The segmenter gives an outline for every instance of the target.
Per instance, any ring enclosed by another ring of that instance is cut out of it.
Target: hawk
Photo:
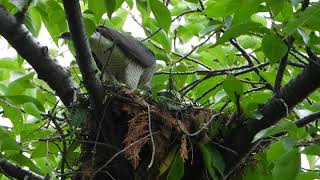
[[[134,89],[140,87],[146,87],[151,90],[151,79],[153,75],[156,70],[156,60],[154,55],[152,51],[143,44],[143,43],[131,36],[120,32],[112,28],[103,26],[99,26],[89,39],[91,50],[94,58],[99,69],[104,74],[104,79],[109,78],[110,75],[116,79],[120,82],[127,84],[130,88]],[[61,37],[64,39],[70,39],[70,33],[68,38],[64,33]]]

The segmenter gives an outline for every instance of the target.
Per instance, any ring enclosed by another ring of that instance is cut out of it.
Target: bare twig
[[[152,133],[152,129],[151,120],[150,107],[148,103],[147,107],[148,105],[148,124],[150,136],[151,141],[152,145],[152,154],[150,162],[148,166],[149,170],[153,164],[155,153],[155,144],[154,139]]]
[[[121,154],[123,153],[130,148],[141,141],[146,139],[150,137],[150,134],[132,143],[120,151],[114,154],[104,165],[94,172],[93,176],[94,176],[99,172],[100,172],[105,168],[117,157]],[[159,132],[155,132],[153,133],[152,134],[152,135],[156,134]]]

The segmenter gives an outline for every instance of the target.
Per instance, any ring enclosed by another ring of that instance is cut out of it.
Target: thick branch
[[[0,173],[2,173],[5,175],[10,177],[11,178],[21,179],[36,180],[43,180],[48,179],[50,178],[44,177],[43,177],[30,171],[26,170],[21,167],[20,167],[5,159],[1,158],[0,159]]]
[[[76,53],[76,59],[78,63],[83,79],[85,85],[91,97],[93,98],[94,102],[100,104],[104,98],[104,90],[101,82],[98,76],[97,71],[97,67],[93,59],[90,48],[88,39],[87,39],[85,31],[80,7],[79,0],[63,0],[63,3],[68,23]]]
[[[244,123],[239,127],[232,132],[230,136],[226,140],[225,144],[232,149],[236,150],[240,153],[246,153],[251,146],[251,142],[255,134],[261,130],[271,126],[278,122],[282,118],[288,115],[289,111],[300,102],[306,98],[309,94],[313,92],[320,87],[320,80],[317,78],[320,72],[320,68],[313,64],[309,64],[300,75],[290,81],[285,87],[281,88],[277,96],[273,96],[263,107],[260,111],[263,116],[263,118],[259,120],[249,120]]]
[[[18,23],[17,19],[6,11],[4,7],[0,5],[0,33],[17,52],[21,56],[33,67],[38,74],[38,78],[43,80],[48,83],[51,88],[56,91],[57,94],[61,99],[66,106],[70,105],[73,100],[73,95],[77,88],[75,84],[72,80],[69,73],[62,67],[51,57],[49,56],[47,47],[40,44],[32,35],[26,28],[23,24]]]

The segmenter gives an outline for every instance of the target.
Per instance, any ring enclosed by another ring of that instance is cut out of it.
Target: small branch
[[[148,134],[148,135],[132,143],[120,151],[116,153],[101,167],[98,170],[97,169],[93,175],[93,177],[99,172],[100,172],[105,168],[117,157],[133,146],[141,141],[146,139],[150,137],[150,134]],[[159,132],[155,132],[153,133],[152,134],[152,135],[156,134]]]
[[[284,72],[287,64],[288,58],[288,52],[280,61],[278,69],[276,76],[273,92],[273,95],[277,95],[279,92],[281,87],[281,83],[283,78]]]
[[[214,90],[218,87],[222,85],[223,81],[219,82],[217,84],[206,91],[198,97],[196,97],[198,98],[193,101],[196,102],[197,102],[208,94]]]
[[[25,17],[26,13],[30,6],[33,0],[28,0],[26,1],[25,1],[24,5],[20,11],[21,12],[18,12],[15,16],[17,19],[19,23],[23,23],[23,21]]]
[[[296,121],[295,123],[298,127],[302,127],[316,120],[320,119],[320,112],[317,112],[302,118]]]
[[[210,123],[211,125],[211,123],[217,116],[221,115],[221,113],[217,113],[213,115],[208,122],[204,123],[202,127],[200,127],[200,129],[193,133],[189,133],[181,122],[178,119],[178,123],[177,123],[179,127],[183,132],[184,133],[189,136],[191,137],[195,136],[199,134],[205,129],[207,128]]]
[[[152,153],[151,160],[148,166],[149,169],[152,167],[154,159],[155,153],[155,144],[154,139],[152,133],[151,117],[150,108],[149,104],[147,104],[148,108],[148,122],[149,120],[148,124],[150,137],[152,145]]]
[[[262,141],[258,141],[243,157],[235,166],[234,164],[234,167],[227,173],[226,174],[223,178],[223,180],[227,180],[229,176],[230,176],[242,165],[249,159],[252,152],[256,150],[258,146],[261,142]]]
[[[231,74],[235,76],[236,76],[250,72],[255,70],[255,69],[269,65],[269,63],[268,62],[254,66],[251,67],[238,72],[232,73],[222,72],[224,73],[209,73],[204,77],[200,79],[198,79],[194,81],[185,87],[180,90],[182,92],[182,96],[183,96],[188,92],[194,88],[199,84],[205,80],[210,78],[214,76],[225,74]]]
[[[63,0],[63,3],[72,39],[76,52],[76,59],[83,77],[84,84],[88,91],[95,104],[101,104],[104,97],[104,89],[100,80],[97,74],[97,67],[93,59],[88,39],[86,37],[84,25],[81,12],[80,5],[78,0]]]
[[[0,173],[2,173],[10,178],[22,179],[35,180],[49,180],[50,178],[46,176],[47,177],[43,177],[30,171],[24,169],[1,157],[0,158]]]
[[[234,47],[240,51],[243,56],[247,61],[250,66],[254,66],[254,64],[249,54],[237,43],[235,39],[231,39],[233,40],[230,40],[230,42]],[[260,77],[260,79],[267,83],[267,87],[270,89],[272,89],[271,83],[270,85],[260,74],[258,70],[259,69],[256,69],[254,70],[256,74]]]
[[[194,48],[182,57],[176,61],[172,63],[173,65],[178,63],[190,55],[200,47],[209,41],[214,34],[216,34],[216,32],[211,33],[203,42],[202,42],[195,46],[194,47]]]

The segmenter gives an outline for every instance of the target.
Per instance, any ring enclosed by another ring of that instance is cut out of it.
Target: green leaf
[[[248,22],[247,22],[235,25],[236,26],[231,26],[230,29],[225,32],[222,37],[217,40],[217,42],[211,47],[214,47],[220,44],[222,44],[230,40],[231,39],[250,32],[256,32],[265,33],[269,31],[269,30],[262,25],[262,24],[250,21]]]
[[[222,85],[224,90],[230,98],[236,105],[237,103],[237,101],[240,95],[242,95],[243,91],[243,85],[241,81],[236,78],[236,77],[232,75],[228,75]]]
[[[175,156],[175,157],[173,161],[167,176],[167,180],[178,180],[182,179],[182,178],[184,174],[184,164],[183,160],[180,155],[180,153],[176,153]]]
[[[46,157],[48,153],[49,154],[55,154],[59,152],[59,150],[57,146],[52,143],[42,142],[36,142],[32,144],[35,147],[32,150],[31,157],[29,158],[34,159],[44,157]]]
[[[213,2],[209,4],[207,8],[206,8],[204,12],[207,16],[211,18],[216,17],[222,17],[227,16],[233,14],[235,10],[234,6],[237,6],[238,4],[236,1],[232,0],[222,0],[214,2]]]
[[[11,100],[15,105],[19,105],[30,102],[36,105],[37,109],[38,109],[43,112],[45,111],[45,110],[43,106],[39,100],[30,96],[24,95],[16,95],[14,96],[4,96],[7,98]]]
[[[296,176],[295,180],[312,180],[319,179],[320,177],[320,175],[318,173],[314,172],[301,172]]]
[[[247,35],[242,35],[237,38],[237,39],[239,42],[239,43],[244,49],[248,49],[249,48],[254,49],[261,45],[261,41],[258,37]]]
[[[35,73],[30,73],[28,74],[23,76],[13,81],[8,85],[8,89],[7,90],[6,95],[10,96],[13,95],[18,95],[22,94],[25,90],[30,88],[34,88],[33,84],[31,82],[31,78],[32,80]]]
[[[5,104],[0,103],[0,104],[2,107],[4,111],[4,117],[6,117],[10,119],[13,125],[15,130],[18,132],[20,132],[22,130],[23,118],[22,114],[19,109],[15,108],[16,107],[9,106]]]
[[[301,158],[298,149],[294,148],[292,149],[280,157],[280,159],[276,161],[272,172],[274,180],[290,180],[295,179],[298,174],[300,170]]]
[[[167,32],[169,31],[171,24],[171,16],[170,12],[166,6],[164,4],[157,0],[150,0],[150,3],[151,9],[156,19],[159,23],[162,28]]]
[[[110,20],[112,16],[112,14],[116,9],[116,4],[117,6],[116,2],[117,4],[116,0],[104,0],[107,11],[107,13]]]
[[[33,35],[37,37],[39,33],[41,26],[42,21],[41,20],[41,16],[35,9],[31,8],[27,11],[27,12],[24,19],[24,23],[29,30]]]
[[[279,37],[275,35],[271,34],[269,35],[265,35],[262,41],[262,48],[264,53],[271,63],[275,63],[281,60],[286,54],[288,50],[288,48],[286,44],[282,41],[280,37]]]
[[[59,37],[62,32],[66,32],[67,30],[67,25],[64,11],[60,4],[55,0],[46,0],[48,1],[43,1],[39,2],[35,8],[40,14],[44,24],[46,28],[50,34],[55,43],[58,44]]]
[[[25,166],[29,168],[30,168],[30,170],[36,173],[41,174],[42,174],[41,170],[31,161],[31,159],[19,153],[15,153],[17,154],[13,154],[8,157],[8,159],[12,160],[16,163],[21,166]]]
[[[222,157],[222,156],[218,150],[208,144],[199,144],[199,147],[206,167],[212,179],[218,179],[217,175],[216,174],[216,170],[222,176],[225,168],[225,163]]]
[[[290,131],[296,131],[297,129],[297,128],[293,121],[287,120],[283,120],[281,121],[275,125],[268,128],[262,130],[257,133],[254,138],[252,142],[254,142],[264,137],[266,137],[283,132]]]
[[[293,18],[291,18],[284,29],[284,33],[285,37],[289,36],[290,35],[299,27],[304,25],[315,19],[319,19],[320,13],[320,3],[314,3],[312,6],[307,8],[306,10],[296,14],[297,15]]]
[[[185,1],[193,3],[198,3],[198,0],[185,0]]]
[[[89,10],[90,10],[95,14],[97,19],[101,19],[102,15],[107,11],[105,3],[105,0],[88,0],[88,6]],[[114,1],[116,0],[111,0]]]
[[[20,144],[17,143],[16,140],[13,139],[9,137],[2,137],[1,141],[0,139],[0,143],[1,151],[7,152],[5,151],[13,151],[20,152],[21,149]]]
[[[178,146],[177,146],[173,148],[172,148],[167,155],[163,162],[161,162],[159,169],[159,176],[163,175],[169,168],[171,165],[175,157],[175,155],[177,152]]]
[[[19,66],[16,60],[15,59],[3,58],[4,59],[0,59],[0,69],[6,69],[13,70],[17,71],[20,70]]]
[[[29,0],[9,0],[9,2],[10,2],[14,5],[21,11],[22,9]]]
[[[94,22],[89,18],[85,18],[84,16],[83,20],[84,18],[84,23],[86,31],[86,33],[87,37],[91,37],[91,35],[95,32],[96,28],[96,26]]]
[[[302,152],[303,153],[309,155],[315,155],[319,156],[320,154],[320,145],[316,144],[312,144],[312,145],[306,147]]]
[[[167,53],[171,52],[172,43],[170,38],[169,40],[168,34],[162,29],[160,31],[150,38],[153,40],[154,40],[162,46],[162,49],[163,47],[166,53]],[[153,32],[156,31],[157,27],[156,25],[155,27],[155,22],[157,22],[153,19],[149,18],[147,19],[145,19],[143,23],[144,26],[150,28]],[[148,35],[150,35],[150,33],[148,32],[145,33]]]
[[[39,110],[35,105],[34,103],[28,102],[30,103],[25,103],[23,106],[24,111],[29,114],[39,119],[41,119],[42,115],[41,117],[41,111],[39,111]]]
[[[271,11],[273,15],[273,16],[277,16],[281,11],[284,7],[286,2],[286,0],[267,0],[267,2],[266,0],[267,4]]]

